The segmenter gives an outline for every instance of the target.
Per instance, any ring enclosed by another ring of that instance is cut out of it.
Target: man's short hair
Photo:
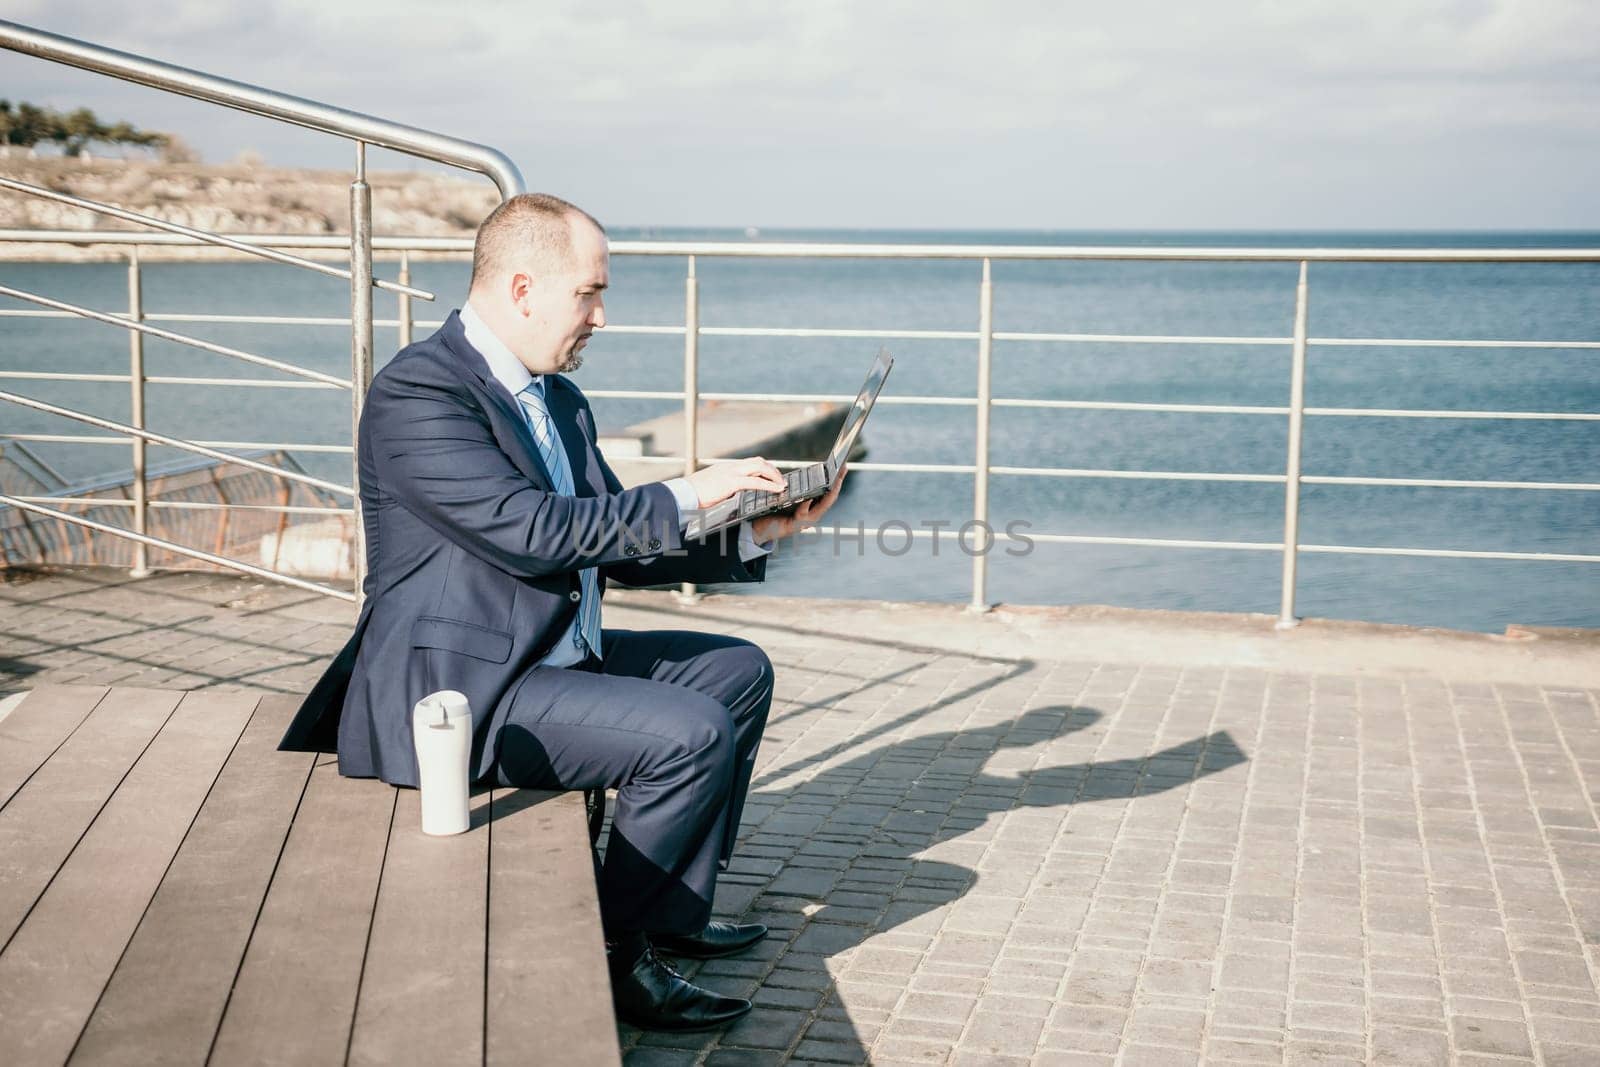
[[[475,241],[470,287],[498,272],[524,268],[540,273],[562,270],[571,264],[573,246],[571,224],[575,217],[584,218],[604,234],[604,227],[588,213],[568,202],[550,194],[531,193],[517,195],[504,201],[487,216],[478,229]]]

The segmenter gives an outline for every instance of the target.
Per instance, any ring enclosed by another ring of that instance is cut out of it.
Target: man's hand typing
[[[771,492],[781,492],[787,487],[784,477],[776,466],[760,457],[714,463],[685,477],[697,495],[699,508],[707,508],[722,502],[744,490]]]

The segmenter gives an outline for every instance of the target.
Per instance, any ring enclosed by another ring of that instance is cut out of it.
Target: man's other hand
[[[744,490],[782,492],[786,487],[785,479],[776,466],[760,457],[717,462],[686,476],[686,480],[697,494],[699,507],[703,509],[716,505]]]
[[[765,545],[776,539],[790,536],[803,528],[817,524],[835,502],[841,490],[848,468],[843,467],[835,483],[825,495],[807,500],[791,511],[761,517],[751,521],[751,532],[757,543]]]

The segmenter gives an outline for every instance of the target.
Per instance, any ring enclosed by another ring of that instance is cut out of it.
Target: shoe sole
[[[754,1007],[752,1006],[737,1014],[717,1021],[690,1025],[668,1025],[650,1024],[632,1021],[619,1015],[618,1020],[640,1031],[668,1033],[685,1033],[709,1031],[725,1027],[747,1016]]]
[[[680,959],[690,959],[699,961],[720,959],[739,954],[752,948],[766,938],[767,934],[763,932],[761,936],[749,942],[710,953],[701,952],[697,953],[687,953],[668,948],[659,944],[655,945],[657,952]]]

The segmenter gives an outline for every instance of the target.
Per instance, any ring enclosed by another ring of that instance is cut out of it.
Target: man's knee
[[[716,700],[696,694],[685,694],[680,707],[674,710],[672,718],[676,725],[677,755],[692,764],[697,772],[714,776],[729,773],[735,758],[735,730],[730,711]]]
[[[775,673],[772,662],[762,648],[750,642],[741,640],[733,648],[739,673],[749,690],[763,694],[769,694],[774,687]]]

